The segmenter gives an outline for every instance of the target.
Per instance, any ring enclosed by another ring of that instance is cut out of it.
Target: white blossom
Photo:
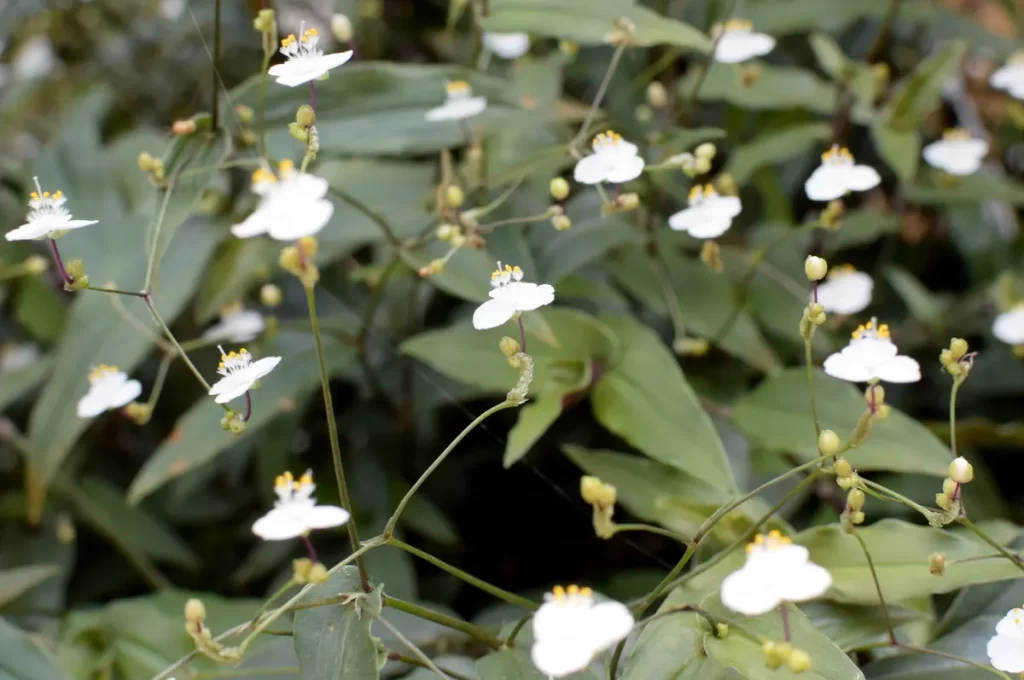
[[[817,292],[817,302],[822,305],[823,311],[844,315],[856,314],[864,310],[871,303],[874,283],[870,275],[856,270],[851,265],[835,266],[829,271],[827,279],[818,285]]]
[[[252,177],[252,191],[262,197],[257,209],[242,222],[233,226],[231,232],[239,238],[247,238],[266,234],[275,240],[294,241],[302,237],[315,235],[328,223],[334,211],[333,203],[325,197],[329,188],[327,180],[310,174],[297,171],[292,160],[283,160],[279,163],[277,175],[265,168],[256,169]]]
[[[503,59],[516,59],[527,53],[530,48],[530,40],[527,33],[503,33],[485,32],[483,36],[483,44],[485,48]]]
[[[856,165],[853,156],[848,149],[833,145],[831,149],[821,154],[822,163],[812,174],[805,183],[805,190],[809,199],[816,201],[831,201],[839,198],[851,191],[865,191],[877,186],[881,180],[880,176],[874,168],[866,165]]]
[[[699,184],[692,187],[689,196],[689,207],[672,215],[667,222],[673,230],[688,232],[693,237],[706,239],[717,238],[731,227],[733,219],[741,212],[742,206],[739,198],[734,196],[720,196],[710,183],[703,187]]]
[[[467,81],[458,80],[446,83],[446,102],[441,106],[428,110],[426,114],[426,120],[433,122],[440,121],[462,120],[481,114],[487,107],[487,99],[481,96],[477,97],[472,96],[472,89]]]
[[[991,76],[989,82],[992,87],[1006,91],[1015,99],[1024,100],[1024,54],[1018,53],[1009,58],[1006,64],[994,72]]]
[[[602,182],[608,182],[616,184],[630,181],[640,176],[645,166],[645,160],[638,155],[638,146],[622,139],[622,136],[610,130],[595,136],[592,145],[594,153],[579,160],[574,169],[574,180],[584,184],[598,184]]]
[[[36,80],[49,76],[57,64],[57,59],[51,42],[47,37],[37,36],[25,42],[19,50],[13,61],[12,68],[15,79],[20,80]]]
[[[633,616],[625,605],[615,601],[595,602],[591,588],[572,586],[565,588],[556,586],[552,593],[545,596],[545,601],[533,616],[534,643],[531,654],[534,665],[543,673],[553,678],[560,678],[585,669],[595,657],[627,637],[634,624]]]
[[[266,324],[262,314],[258,311],[245,309],[240,304],[222,310],[220,321],[206,330],[201,337],[211,343],[224,341],[236,343],[250,342],[260,335],[265,329]]]
[[[31,343],[14,344],[12,343],[0,345],[0,372],[6,371],[9,372],[25,368],[33,364],[39,359],[40,353],[38,347]]]
[[[215,401],[219,404],[227,403],[243,395],[255,387],[257,382],[272,371],[281,362],[281,357],[269,357],[253,362],[251,354],[243,347],[237,353],[233,351],[225,354],[223,349],[219,348],[221,352],[221,360],[218,366],[218,373],[223,377],[211,387],[209,394],[216,397]]]
[[[494,328],[503,324],[513,318],[517,313],[535,310],[542,306],[552,303],[554,299],[554,288],[548,284],[539,285],[522,281],[524,274],[520,268],[507,265],[503,268],[499,261],[498,268],[491,276],[492,289],[488,292],[491,299],[478,306],[473,315],[473,326],[480,330]]]
[[[926,162],[931,166],[952,175],[963,176],[973,174],[979,170],[985,157],[989,150],[988,142],[982,139],[973,139],[968,130],[955,129],[945,131],[943,139],[932,143],[926,146],[923,151],[923,156]]]
[[[68,231],[96,224],[97,220],[74,220],[64,205],[68,198],[59,190],[52,193],[42,191],[39,185],[38,178],[34,178],[37,190],[30,193],[29,212],[26,218],[26,223],[4,235],[7,241],[52,239],[59,237]]]
[[[136,380],[129,380],[128,375],[112,365],[100,364],[91,371],[88,376],[90,386],[86,395],[79,400],[77,407],[77,415],[81,418],[89,418],[94,417],[108,410],[119,408],[124,406],[135,400],[141,394],[142,388],[141,383]]]
[[[995,320],[992,327],[992,332],[995,337],[1001,341],[1013,345],[1017,345],[1024,344],[1024,305],[1019,305],[1011,310],[998,315]]]
[[[305,535],[313,530],[341,526],[349,520],[350,514],[341,507],[326,505],[317,505],[314,493],[316,488],[311,471],[307,471],[298,481],[294,480],[290,471],[276,477],[275,492],[278,498],[272,509],[253,524],[252,531],[263,540],[285,540]]]
[[[753,31],[753,25],[750,21],[734,19],[726,22],[724,26],[720,25],[713,27],[712,33],[717,39],[714,56],[715,61],[729,64],[742,62],[757,57],[764,56],[773,50],[776,44],[775,38],[766,34]]]
[[[299,38],[291,34],[281,40],[280,52],[288,58],[286,62],[269,67],[268,75],[275,77],[278,84],[294,87],[318,79],[333,69],[348,62],[353,56],[352,50],[325,55],[317,46],[319,39],[319,33],[314,27],[304,31]]]
[[[988,641],[986,650],[992,666],[998,670],[1010,673],[1019,673],[1024,672],[1024,618],[1024,611],[1020,608],[1013,608],[996,624],[996,634]]]
[[[774,609],[784,602],[800,602],[818,597],[825,593],[831,585],[832,579],[828,571],[819,565],[809,561],[809,552],[805,547],[792,544],[790,539],[773,530],[766,536],[759,533],[747,547],[747,557],[744,566],[727,576],[721,586],[721,598],[724,605],[734,611],[751,616],[763,614]]]
[[[830,355],[825,361],[823,367],[827,374],[839,379],[851,382],[869,382],[877,380],[894,383],[907,383],[916,382],[921,379],[920,367],[917,361],[907,356],[899,355],[897,346],[891,341],[889,327],[885,324],[878,325],[874,319],[866,324],[860,325],[853,333],[850,342],[841,352]]]

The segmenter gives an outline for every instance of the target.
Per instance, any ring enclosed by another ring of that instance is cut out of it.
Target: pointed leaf
[[[516,425],[509,431],[503,462],[504,467],[508,468],[528,453],[530,449],[561,415],[563,407],[563,399],[567,393],[560,390],[553,390],[545,392],[518,409],[518,419]]]
[[[31,640],[28,634],[0,617],[0,678],[7,680],[63,680],[67,677],[59,668],[52,656]]]
[[[54,576],[60,572],[60,567],[56,565],[37,564],[29,566],[0,570],[0,607],[12,602],[26,592]]]

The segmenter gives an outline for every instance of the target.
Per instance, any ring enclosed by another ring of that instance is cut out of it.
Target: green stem
[[[101,287],[89,285],[84,288],[84,290],[90,290],[99,292],[136,297],[141,298],[146,298],[147,293],[143,291],[129,291],[121,289],[106,287]]]
[[[697,98],[710,70],[710,67],[714,60],[714,55],[719,42],[725,34],[724,25],[727,20],[732,17],[736,6],[736,0],[732,0],[724,21],[722,21],[723,29],[716,37],[713,42],[707,58],[702,65],[701,70],[687,100],[684,111],[686,116],[689,117],[694,108]]]
[[[418,667],[430,669],[430,667],[421,660],[415,657],[405,655],[395,652],[389,652],[387,657],[391,660],[397,661],[401,663]],[[470,678],[441,667],[437,667],[439,671],[449,676],[454,680],[470,680]]]
[[[396,525],[407,504],[422,485],[462,440],[466,436],[481,423],[493,414],[505,409],[516,407],[517,403],[506,400],[492,407],[484,412],[463,429],[449,444],[412,486],[402,499],[385,527],[383,534],[387,539],[393,536]]]
[[[964,657],[914,645],[902,644],[896,644],[897,648],[909,651],[932,655],[956,661],[991,673],[1005,680],[1011,680],[1010,676],[986,664],[980,663]]]
[[[538,215],[526,217],[516,217],[504,219],[489,223],[479,225],[478,228],[482,231],[489,231],[502,226],[517,224],[526,224],[539,222],[552,218],[551,212],[546,211]]]
[[[569,150],[575,155],[579,153],[577,147],[579,143],[585,136],[598,110],[615,72],[626,48],[626,44],[624,43],[617,47],[612,57],[607,70],[594,99],[579,130],[569,146]]]
[[[266,157],[267,149],[265,115],[265,108],[266,92],[268,76],[267,71],[272,57],[274,53],[275,44],[271,43],[268,45],[264,43],[264,56],[262,62],[260,77],[258,107],[258,123],[260,128],[258,153],[262,157]],[[265,36],[263,40],[266,43],[273,39],[275,36]]]
[[[1015,554],[1011,552],[989,536],[966,517],[962,517],[957,521],[992,547],[1004,557],[1009,560],[1020,569],[1024,572],[1024,562]]]
[[[523,617],[518,621],[505,639],[504,646],[514,646],[515,640],[522,628],[534,617],[532,613]]]
[[[252,619],[258,621],[274,602],[286,593],[288,590],[297,585],[293,577],[285,583],[266,600],[266,601],[254,617]]]
[[[431,670],[438,676],[446,680],[451,680],[448,675],[439,670],[430,658],[428,657],[396,627],[375,611],[368,609],[367,613],[379,623],[393,634],[399,641],[407,647],[420,662],[422,666]]]
[[[159,365],[156,379],[148,401],[146,402],[147,406],[150,410],[155,406],[162,392],[166,379],[170,365],[174,357],[172,354],[164,354]]]
[[[144,298],[153,318],[161,328],[165,336],[172,344],[182,359],[199,382],[208,393],[211,387],[190,359],[156,309],[152,301],[152,298],[148,293]],[[222,405],[225,410],[230,410],[227,405]]]
[[[494,649],[500,649],[504,642],[499,638],[477,626],[461,620],[392,596],[387,596],[384,600],[384,605],[424,620],[433,622],[463,633],[486,644]]]
[[[401,549],[425,561],[467,583],[508,603],[522,607],[534,612],[539,606],[533,602],[513,593],[503,590],[465,572],[425,552],[398,539],[391,537],[386,540],[385,544]]]
[[[297,665],[296,667],[262,668],[222,669],[213,671],[200,671],[195,673],[193,677],[197,680],[211,680],[219,678],[247,678],[261,676],[296,675],[300,674],[300,669]]]
[[[369,585],[369,574],[361,555],[359,536],[352,504],[348,489],[342,462],[338,432],[330,386],[316,306],[313,286],[305,286],[311,327],[314,338],[324,402],[336,481],[342,506],[350,515],[346,526],[354,554],[358,555],[357,564],[364,587]]]
[[[682,557],[673,568],[651,592],[645,598],[634,610],[635,616],[638,618],[644,614],[655,601],[662,596],[682,571],[695,554],[697,547],[697,543],[690,543],[687,548]]]
[[[878,576],[874,563],[864,540],[858,531],[855,528],[851,533],[860,545],[866,559],[876,590],[882,610],[888,636],[891,645],[896,645],[897,641]]]
[[[958,390],[964,379],[964,376],[958,376],[954,378],[951,390],[949,414],[951,451],[954,458],[958,457],[957,448],[956,425],[956,402]]]
[[[891,501],[899,503],[911,508],[923,515],[926,519],[932,515],[932,511],[910,499],[878,483],[871,480],[862,478],[861,482],[866,486],[865,491],[874,490],[888,497]]]
[[[821,433],[820,421],[817,413],[816,406],[814,371],[814,367],[812,355],[812,343],[810,338],[804,339],[805,349],[805,361],[808,383],[808,390],[811,413],[815,430],[815,446],[818,447],[818,439]]]
[[[354,196],[332,185],[329,189],[329,193],[339,198],[360,212],[380,227],[388,241],[395,248],[400,248],[402,243],[395,230],[391,224],[384,217]]]
[[[673,286],[669,269],[659,254],[653,254],[649,257],[653,262],[653,268],[673,325],[675,339],[683,339],[686,335],[686,330],[678,296]]]
[[[639,523],[627,523],[625,524],[614,524],[613,529],[612,536],[622,532],[643,532],[655,534],[670,538],[679,542],[685,545],[690,545],[690,540],[678,533],[658,526]]]
[[[215,132],[217,131],[219,119],[219,82],[218,65],[221,42],[221,0],[215,0],[214,9],[214,29],[211,76],[212,114],[211,128]]]

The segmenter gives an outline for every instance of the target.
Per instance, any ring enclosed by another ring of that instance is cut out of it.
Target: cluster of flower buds
[[[820,224],[822,228],[830,230],[835,230],[840,227],[845,211],[845,207],[841,199],[837,199],[829,202],[824,210],[820,213]]]
[[[948,470],[948,477],[944,479],[942,492],[936,494],[935,500],[938,507],[945,512],[950,522],[960,514],[962,495],[962,486],[972,481],[974,474],[973,467],[964,457],[958,457],[950,463]]]
[[[296,111],[295,120],[288,125],[289,132],[295,139],[308,145],[314,130],[316,117],[315,110],[309,104],[302,104]]]
[[[219,663],[232,664],[240,662],[242,658],[240,650],[235,647],[226,647],[214,639],[213,635],[205,625],[206,609],[203,601],[193,598],[187,601],[184,607],[185,630],[193,640],[197,652]]]
[[[602,214],[605,216],[636,210],[640,205],[640,200],[637,193],[631,192],[629,193],[623,193],[611,201],[605,202],[602,206]]]
[[[144,172],[149,174],[153,182],[160,185],[165,179],[166,175],[166,171],[164,163],[161,159],[156,158],[147,152],[143,151],[138,156],[137,161],[139,169]]]
[[[940,576],[944,575],[947,559],[945,554],[936,552],[931,554],[929,557],[929,571],[932,575],[936,575]]]
[[[862,524],[865,520],[865,514],[863,510],[866,498],[864,492],[858,488],[851,488],[848,492],[845,507],[841,517],[841,525],[847,532],[852,531],[853,526]]]
[[[317,239],[311,236],[299,238],[295,246],[289,246],[282,249],[279,259],[279,263],[285,270],[299,278],[306,288],[312,288],[319,279],[319,271],[313,261],[318,251],[319,245]]]
[[[720,247],[716,240],[708,240],[703,243],[700,255],[701,261],[714,271],[719,273],[723,271],[723,264]]]
[[[122,409],[125,416],[139,425],[144,425],[149,422],[152,416],[152,407],[145,403],[131,402]]]
[[[220,425],[223,430],[232,432],[233,434],[240,435],[246,431],[246,423],[243,415],[233,410],[228,410],[220,421]]]
[[[72,259],[66,263],[65,270],[72,281],[65,283],[64,289],[69,292],[83,290],[89,287],[90,283],[89,278],[85,272],[85,266],[83,260],[79,259]]]
[[[305,585],[309,583],[320,584],[326,581],[328,577],[328,571],[322,563],[314,561],[308,558],[299,558],[293,560],[293,582],[298,585]]]
[[[499,344],[501,351],[507,358],[510,365],[518,371],[519,376],[516,385],[506,394],[506,401],[518,405],[525,404],[534,375],[534,364],[533,359],[519,348],[519,343],[505,336]],[[510,354],[511,349],[517,349],[515,353]],[[510,339],[514,345],[508,342]]]
[[[625,17],[621,17],[613,21],[613,28],[604,37],[605,42],[616,47],[626,47],[636,45],[635,34],[636,27],[633,21]]]
[[[764,656],[766,666],[773,671],[785,665],[794,673],[802,673],[811,669],[811,659],[808,653],[802,650],[794,648],[787,642],[779,643],[767,641],[762,644],[762,652]]]
[[[615,535],[615,525],[612,518],[617,497],[617,491],[615,487],[605,483],[596,476],[582,476],[580,483],[580,491],[582,499],[593,507],[593,524],[597,537],[607,539]]]
[[[254,29],[262,34],[275,34],[277,29],[276,26],[275,13],[273,9],[261,9],[253,21],[253,25]]]
[[[968,343],[963,338],[952,338],[950,342],[949,348],[943,349],[940,353],[940,362],[946,372],[947,372],[957,380],[961,381],[967,377],[973,365],[973,360],[975,353],[969,353]]]

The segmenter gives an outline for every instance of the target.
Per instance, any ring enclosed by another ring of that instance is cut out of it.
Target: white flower
[[[992,87],[1006,91],[1013,97],[1017,99],[1024,99],[1024,54],[1019,53],[1010,57],[1005,65],[994,72],[991,76],[989,82]]]
[[[22,344],[8,344],[0,345],[0,372],[7,371],[13,371],[30,366],[38,360],[40,354],[36,345],[29,343]]]
[[[595,136],[592,145],[594,153],[579,160],[574,169],[574,180],[584,184],[597,184],[602,182],[621,183],[635,179],[641,174],[645,166],[645,160],[638,155],[638,146],[624,140],[619,134],[610,130]]]
[[[426,120],[434,122],[466,119],[482,113],[487,107],[487,101],[485,97],[473,97],[471,87],[467,81],[458,80],[446,83],[446,100],[444,105],[427,111]]]
[[[49,76],[58,62],[50,39],[43,37],[34,37],[23,44],[15,58],[12,67],[15,78],[19,80],[34,80]]]
[[[1005,672],[1016,673],[1024,672],[1024,623],[1022,619],[1024,612],[1021,608],[1014,608],[1008,612],[1004,618],[999,621],[996,627],[996,635],[987,642],[987,651],[992,667]]]
[[[889,329],[885,323],[880,325],[873,319],[865,325],[861,325],[853,332],[851,340],[846,348],[828,357],[822,366],[827,374],[839,379],[851,382],[868,382],[878,380],[894,383],[907,383],[916,382],[921,379],[920,367],[917,361],[907,356],[899,355],[897,346],[891,341]]]
[[[277,175],[265,168],[256,169],[252,177],[252,191],[263,197],[254,212],[242,222],[232,227],[232,233],[240,239],[266,234],[279,241],[292,241],[318,233],[328,222],[333,214],[334,206],[325,196],[329,187],[327,180],[310,174],[296,171],[292,160],[283,160],[279,163]]]
[[[591,589],[571,586],[565,589],[557,585],[551,594],[545,595],[545,602],[536,612],[533,619],[534,642],[531,655],[534,664],[542,673],[554,678],[563,677],[586,668],[594,657],[627,637],[635,621],[626,605],[614,601],[595,603]]]
[[[805,190],[809,199],[817,201],[831,201],[839,198],[851,191],[866,191],[878,185],[881,179],[877,171],[868,165],[855,165],[854,158],[848,149],[833,145],[831,149],[822,154],[822,163],[812,174],[805,183]]]
[[[101,364],[91,371],[88,376],[90,387],[86,395],[79,400],[77,407],[77,415],[82,418],[89,418],[94,417],[108,410],[122,407],[136,399],[141,394],[142,386],[138,380],[129,380],[127,374],[118,370],[116,366]]]
[[[351,515],[341,507],[326,505],[316,505],[316,500],[313,496],[316,488],[309,470],[296,482],[290,472],[277,476],[275,483],[275,492],[278,497],[273,509],[253,523],[252,531],[264,540],[285,540],[305,535],[313,530],[340,526],[346,523]]]
[[[741,211],[741,203],[739,197],[729,196],[720,196],[711,184],[704,186],[697,184],[691,188],[689,196],[689,208],[676,213],[669,218],[668,223],[673,230],[688,232],[692,237],[709,239],[718,237],[730,228],[733,220]]]
[[[815,598],[825,593],[831,585],[832,579],[828,571],[819,565],[809,561],[809,553],[805,547],[792,544],[790,539],[773,530],[766,536],[759,534],[747,547],[747,558],[743,567],[727,576],[721,586],[721,599],[724,605],[734,611],[751,616],[760,615],[772,610],[784,602],[800,602]]]
[[[485,48],[503,59],[516,59],[530,51],[530,39],[526,33],[501,33],[485,32],[483,36],[483,44]]]
[[[160,14],[166,19],[173,21],[180,19],[186,8],[186,0],[160,0],[159,7]]]
[[[826,281],[820,284],[817,289],[817,302],[822,305],[824,311],[844,315],[856,314],[864,310],[871,302],[874,283],[870,275],[856,270],[851,265],[835,266],[830,270]]]
[[[218,373],[223,376],[220,380],[213,385],[209,394],[216,397],[215,401],[219,404],[227,403],[243,395],[255,386],[260,379],[270,373],[281,361],[281,357],[269,357],[253,362],[251,355],[244,347],[237,352],[224,353],[223,348],[219,347],[221,354],[221,361],[218,366]]]
[[[59,189],[53,193],[41,191],[38,181],[35,177],[37,191],[31,192],[29,204],[31,209],[27,216],[26,223],[13,230],[6,233],[5,237],[7,241],[30,240],[38,240],[58,237],[67,231],[95,224],[97,220],[74,220],[68,210],[63,207],[67,199]]]
[[[317,46],[319,39],[318,32],[314,27],[303,32],[299,39],[292,33],[281,40],[280,52],[288,58],[286,62],[272,66],[268,71],[268,75],[277,78],[276,83],[293,87],[318,79],[329,71],[349,61],[354,54],[351,50],[339,53],[325,54]]]
[[[766,34],[754,32],[752,22],[743,20],[731,20],[726,22],[724,26],[716,25],[712,30],[713,36],[718,36],[714,56],[715,60],[722,63],[737,63],[768,54],[773,50],[776,44],[775,38]]]
[[[262,314],[255,310],[246,310],[239,304],[222,310],[220,322],[212,326],[203,333],[203,339],[212,342],[226,341],[236,343],[250,342],[264,331],[266,325]]]
[[[969,175],[977,172],[989,150],[989,146],[986,140],[971,138],[969,131],[958,129],[944,131],[943,139],[932,143],[925,147],[923,151],[923,156],[926,162],[933,167],[958,176]]]
[[[1001,341],[1013,345],[1017,345],[1024,344],[1024,305],[1019,305],[1011,310],[998,315],[993,323],[992,332],[995,337]]]
[[[520,312],[531,311],[554,301],[554,288],[548,284],[539,285],[522,281],[523,273],[519,267],[503,266],[498,262],[498,268],[491,276],[492,290],[488,293],[492,299],[485,302],[476,309],[473,316],[473,326],[480,330],[494,328],[503,324]]]

